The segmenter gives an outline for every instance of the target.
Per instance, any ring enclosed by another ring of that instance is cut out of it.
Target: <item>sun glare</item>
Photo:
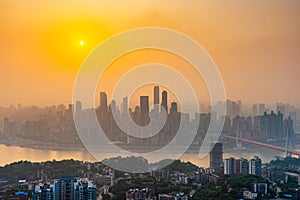
[[[84,41],[80,41],[79,43],[82,47],[84,45]]]

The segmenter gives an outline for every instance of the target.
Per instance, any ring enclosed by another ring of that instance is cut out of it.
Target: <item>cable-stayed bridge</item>
[[[284,148],[283,147],[279,147],[268,144],[267,144],[260,142],[255,141],[241,138],[237,137],[230,136],[226,135],[222,135],[225,137],[231,140],[233,140],[238,141],[243,143],[255,145],[267,148],[272,149],[277,151],[286,152],[286,154],[293,155],[298,155],[296,156],[300,157],[300,152],[298,151],[293,150]]]

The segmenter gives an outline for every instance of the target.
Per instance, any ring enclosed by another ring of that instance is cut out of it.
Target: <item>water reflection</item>
[[[39,162],[53,160],[57,160],[70,159],[86,161],[95,162],[96,160],[88,152],[74,151],[62,151],[44,150],[40,150],[34,149],[15,146],[7,146],[0,143],[0,149],[1,155],[0,164],[1,166],[22,160],[27,160],[33,162]],[[238,158],[243,157],[249,159],[256,155],[260,156],[264,162],[268,162],[276,156],[284,156],[284,153],[262,148],[249,148],[238,150],[229,148],[225,148],[223,157],[226,158],[230,157],[234,157]],[[209,167],[209,156],[204,157],[203,159],[199,159],[199,154],[184,154],[180,159],[185,162],[190,162],[196,165],[205,167]],[[111,157],[122,156],[122,154],[117,155],[115,154],[103,153],[103,159]],[[157,159],[157,157],[149,160],[150,163]]]

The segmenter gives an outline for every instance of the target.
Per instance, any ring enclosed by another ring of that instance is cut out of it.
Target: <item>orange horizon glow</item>
[[[163,27],[179,31],[193,38],[206,49],[217,65],[223,78],[228,98],[235,100],[241,99],[244,103],[257,103],[261,102],[272,104],[279,102],[287,102],[300,106],[300,95],[298,91],[300,70],[300,15],[299,11],[300,2],[295,0],[283,1],[278,0],[234,2],[215,0],[207,2],[195,0],[184,2],[178,0],[172,1],[123,1],[103,2],[89,1],[85,2],[63,1],[45,1],[41,2],[31,1],[22,2],[3,0],[0,4],[0,90],[2,94],[0,101],[0,106],[7,106],[12,104],[39,105],[65,104],[71,102],[74,80],[82,62],[99,43],[120,32],[135,28],[150,27]],[[99,84],[104,87],[97,89],[97,94],[101,91],[111,92],[112,87],[118,78],[129,69],[136,65],[151,62],[162,62],[174,67],[190,78],[192,85],[196,85],[198,96],[206,102],[209,97],[201,77],[193,78],[193,70],[185,70],[190,66],[182,60],[164,52],[150,51],[141,51],[126,55],[112,64]]]

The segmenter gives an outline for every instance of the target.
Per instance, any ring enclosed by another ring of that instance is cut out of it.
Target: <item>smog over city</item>
[[[0,4],[0,112],[0,199],[65,200],[125,199],[130,200],[248,199],[300,199],[300,55],[300,2],[295,0],[237,1],[157,1],[136,0],[98,1],[14,1],[2,0]]]

